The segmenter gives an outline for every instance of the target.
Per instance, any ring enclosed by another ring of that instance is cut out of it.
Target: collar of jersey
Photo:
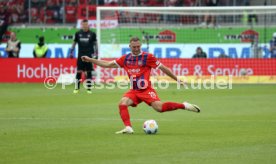
[[[91,30],[88,29],[88,31],[83,31],[85,30],[81,29],[81,32],[87,33]]]

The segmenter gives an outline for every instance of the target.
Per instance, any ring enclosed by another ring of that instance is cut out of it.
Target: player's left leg
[[[86,72],[86,81],[87,93],[90,94],[92,93],[91,89],[92,85],[92,75],[93,65],[90,63],[84,63]]]
[[[79,57],[77,60],[77,71],[75,81],[75,88],[73,92],[74,94],[75,92],[75,94],[79,92],[80,88],[81,77],[83,72],[84,72],[85,68],[84,67],[84,61],[83,63]]]
[[[86,71],[86,81],[87,93],[90,94],[93,92],[91,90],[92,86],[92,71]]]
[[[157,112],[164,112],[171,111],[179,109],[184,109],[190,111],[196,112],[199,113],[200,111],[199,107],[193,104],[191,104],[186,102],[182,103],[170,102],[161,102],[159,97],[158,96],[156,92],[153,88],[149,88],[143,92],[139,94],[136,94],[136,96],[143,101],[154,108]]]
[[[82,74],[83,71],[81,70],[77,70],[75,82],[75,88],[73,92],[74,94],[75,92],[75,94],[79,92],[80,87],[80,83]]]
[[[155,101],[150,104],[154,110],[155,109],[158,112],[166,112],[175,110],[180,109],[182,109],[198,113],[200,112],[200,108],[197,106],[196,105],[185,102],[184,103],[168,102]]]
[[[133,100],[129,97],[124,97],[120,100],[119,107],[119,112],[122,120],[125,126],[125,128],[121,130],[116,132],[116,134],[130,134],[134,133],[134,129],[133,131],[130,119],[130,116],[128,110],[128,106],[130,106],[134,104]]]

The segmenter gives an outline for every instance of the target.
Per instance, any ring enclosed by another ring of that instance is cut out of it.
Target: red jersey
[[[130,79],[132,89],[137,90],[146,89],[151,88],[150,76],[151,70],[153,67],[155,69],[161,66],[161,63],[156,59],[154,55],[146,52],[140,52],[142,53],[136,56],[131,53],[124,55],[118,59],[114,60],[114,62],[118,67],[122,68],[127,72],[128,76]]]

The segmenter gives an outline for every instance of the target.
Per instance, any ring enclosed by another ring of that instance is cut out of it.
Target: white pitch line
[[[16,117],[12,118],[0,118],[0,120],[87,120],[104,121],[121,121],[121,119],[117,118],[119,119],[113,118],[115,119],[103,118],[39,118],[33,117],[35,118],[29,117]],[[143,121],[148,120],[150,119],[137,118],[135,119],[130,119],[133,121]],[[163,119],[159,119],[157,120],[164,121],[175,121],[173,120]]]
[[[32,117],[12,117],[8,118],[2,117],[0,120],[65,120],[87,120],[104,121],[121,121],[121,119],[111,118],[69,118],[50,118]],[[157,119],[155,120],[162,121],[176,121],[193,122],[271,122],[276,123],[276,120],[202,120],[196,119],[190,120],[168,119]],[[131,121],[143,121],[151,119],[154,119],[152,118],[147,118],[149,119],[143,118],[133,118],[135,119],[131,119]]]

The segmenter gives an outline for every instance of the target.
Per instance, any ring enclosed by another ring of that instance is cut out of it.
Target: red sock
[[[178,109],[185,109],[185,108],[184,104],[180,103],[170,102],[165,102],[164,104],[163,102],[162,108],[162,112],[172,111]]]
[[[130,118],[128,110],[128,107],[125,105],[119,105],[120,114],[122,121],[123,121],[125,126],[131,126]]]

